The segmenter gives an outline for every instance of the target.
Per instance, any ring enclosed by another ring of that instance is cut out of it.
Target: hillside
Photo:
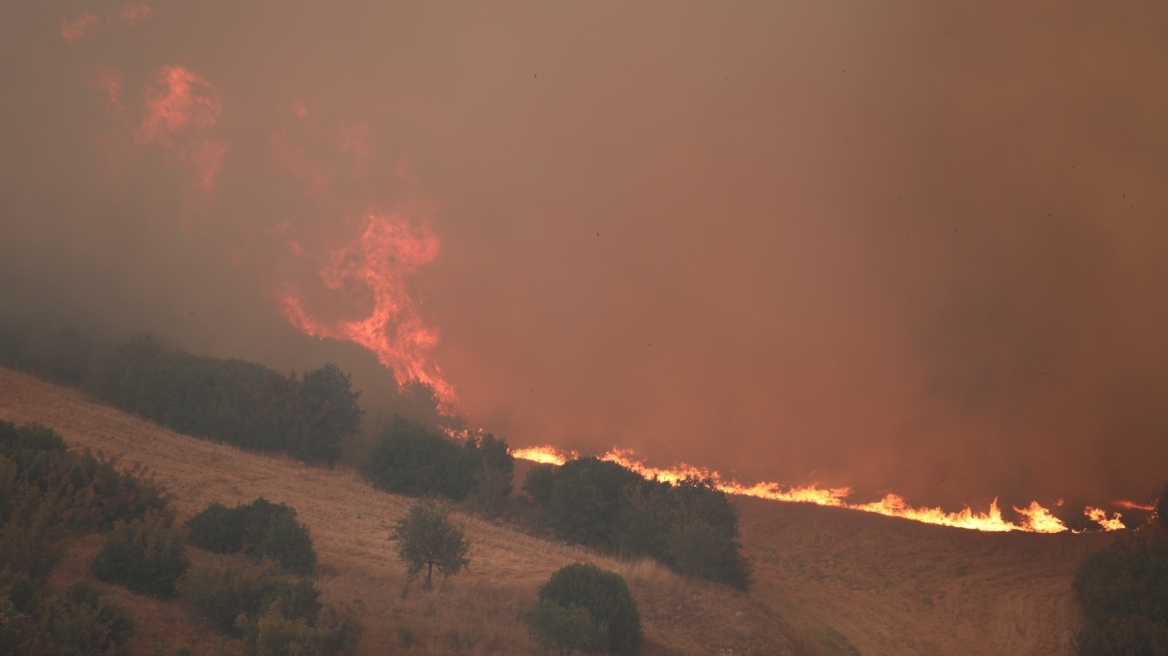
[[[248,502],[258,496],[293,506],[310,529],[318,553],[322,601],[352,607],[366,630],[356,653],[365,655],[403,653],[398,629],[408,629],[414,637],[413,654],[543,654],[527,636],[520,619],[534,600],[537,589],[558,567],[586,560],[621,573],[627,579],[641,611],[646,637],[645,655],[722,653],[795,654],[791,628],[776,614],[752,597],[717,586],[690,583],[650,562],[624,563],[525,535],[473,517],[460,517],[472,542],[471,569],[425,593],[413,587],[405,595],[406,575],[387,538],[390,524],[406,511],[412,500],[375,491],[351,470],[311,468],[288,458],[257,454],[181,435],[91,401],[75,390],[58,387],[20,373],[0,369],[0,419],[21,423],[38,422],[58,430],[74,448],[91,448],[149,468],[175,497],[173,504],[183,520],[214,501],[230,504]],[[103,586],[140,619],[141,634],[134,651],[144,656],[189,645],[198,653],[223,644],[205,627],[192,623],[178,602],[160,602],[134,596],[120,589]],[[94,536],[77,540],[54,577],[60,585],[88,575],[88,564],[101,545]]]
[[[520,619],[539,585],[559,566],[583,559],[624,574],[642,611],[648,643],[644,654],[795,654],[804,640],[820,646],[825,653],[877,655],[891,654],[1067,654],[1079,616],[1069,584],[1081,558],[1112,540],[1111,535],[986,534],[828,508],[739,498],[745,551],[755,561],[757,584],[749,595],[684,580],[649,562],[623,563],[525,535],[472,517],[463,518],[473,545],[471,569],[428,593],[405,589],[405,573],[386,538],[389,525],[406,510],[411,500],[374,491],[351,470],[311,468],[287,458],[256,454],[180,435],[89,400],[83,394],[0,368],[0,420],[43,423],[59,431],[75,447],[89,447],[150,468],[174,496],[180,516],[187,517],[214,500],[233,505],[260,496],[292,505],[310,528],[320,556],[319,585],[326,601],[352,607],[366,628],[358,654],[400,653],[399,627],[413,632],[415,653],[540,653],[524,632]],[[199,651],[219,646],[214,635],[191,621],[178,602],[155,602],[114,588],[117,599],[144,620],[136,654],[188,645]],[[54,576],[62,583],[88,576],[88,564],[101,541],[83,537]]]

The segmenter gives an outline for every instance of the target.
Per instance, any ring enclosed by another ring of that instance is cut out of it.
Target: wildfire
[[[1142,504],[1127,500],[1120,500],[1112,502],[1114,505],[1123,508],[1131,510],[1132,509],[1147,512],[1151,512],[1155,510],[1154,506],[1150,504]]]
[[[1017,523],[1005,520],[995,498],[987,512],[977,512],[967,506],[958,512],[947,512],[941,508],[913,507],[897,494],[889,494],[876,502],[852,504],[845,500],[853,491],[848,487],[824,489],[813,485],[800,487],[784,487],[776,483],[764,482],[749,485],[723,478],[718,472],[681,463],[669,469],[651,467],[637,459],[632,451],[613,447],[599,459],[619,464],[646,477],[674,483],[690,476],[712,480],[717,488],[725,493],[766,499],[844,508],[927,523],[982,531],[999,532],[1020,531],[1042,533],[1058,533],[1067,531],[1068,527],[1035,500],[1026,508],[1013,508],[1023,518]],[[514,457],[539,463],[560,465],[580,455],[574,452],[563,452],[551,446],[538,446],[511,450]],[[1085,515],[1108,531],[1125,529],[1118,513],[1110,519],[1105,511],[1088,507]]]
[[[163,66],[158,76],[156,85],[147,88],[145,117],[135,136],[140,144],[159,144],[191,168],[203,189],[210,192],[227,146],[223,142],[206,136],[205,132],[216,125],[222,112],[222,106],[217,89],[200,75],[182,66]]]
[[[352,341],[375,353],[382,364],[391,370],[399,385],[416,380],[430,387],[446,412],[453,412],[458,403],[456,393],[428,354],[438,342],[437,332],[423,324],[416,301],[408,294],[407,280],[422,265],[431,261],[438,252],[438,240],[426,227],[415,227],[398,215],[385,216],[374,212],[368,215],[365,232],[356,241],[331,253],[319,276],[329,290],[341,291],[356,282],[373,294],[374,306],[369,316],[359,320],[341,320],[326,324],[305,311],[303,298],[295,287],[289,287],[279,298],[285,315],[294,326],[309,335]]]

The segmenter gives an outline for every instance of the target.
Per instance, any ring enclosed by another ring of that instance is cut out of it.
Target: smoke
[[[396,377],[446,382],[470,421],[522,445],[548,442],[586,452],[631,447],[657,465],[687,461],[742,478],[855,487],[858,496],[897,492],[913,503],[1026,505],[1032,500],[1142,498],[1165,476],[1168,459],[1168,299],[1161,289],[1168,276],[1168,129],[1165,125],[1168,10],[1158,3],[1001,2],[958,7],[928,3],[595,3],[570,7],[518,2],[447,9],[350,3],[12,3],[0,10],[0,76],[8,101],[0,106],[0,278],[9,307],[50,301],[121,331],[150,330],[198,352],[257,360],[282,369],[340,361],[372,404],[391,392]],[[428,246],[416,259],[362,249],[373,216]],[[375,342],[361,326],[392,337],[390,355],[361,348]],[[360,267],[386,266],[381,288]],[[289,289],[305,314],[290,323]]]

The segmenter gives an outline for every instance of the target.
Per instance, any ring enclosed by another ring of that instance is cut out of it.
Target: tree
[[[550,600],[542,600],[537,603],[527,617],[528,626],[538,644],[545,649],[555,651],[562,656],[570,656],[576,651],[591,653],[600,653],[608,650],[608,627],[597,623],[587,609],[575,604],[564,606]]]
[[[363,412],[358,406],[359,393],[351,390],[350,377],[335,364],[327,363],[323,367],[305,373],[295,396],[295,411],[299,418],[290,440],[289,448],[294,456],[306,462],[326,461],[331,467],[340,457],[340,442],[358,433]]]
[[[560,569],[539,589],[538,597],[541,602],[551,602],[566,608],[576,606],[586,610],[596,624],[607,628],[607,648],[611,653],[626,655],[636,653],[643,639],[639,615],[634,601],[624,580],[619,574],[601,570],[594,565],[577,563]]]
[[[396,542],[399,556],[407,565],[408,574],[412,577],[425,570],[424,589],[431,589],[432,575],[436,568],[445,578],[455,574],[469,565],[468,553],[470,545],[463,532],[449,521],[447,511],[432,500],[424,500],[411,507],[405,516],[397,521],[389,539]]]

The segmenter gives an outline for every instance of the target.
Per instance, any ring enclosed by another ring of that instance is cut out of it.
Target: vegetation
[[[425,570],[424,589],[430,589],[432,585],[432,576],[435,569],[445,577],[456,574],[470,564],[467,555],[470,545],[463,532],[449,521],[447,511],[430,499],[413,505],[405,516],[396,522],[390,538],[397,543],[398,556],[406,563],[408,574],[412,577]]]
[[[550,527],[563,539],[609,552],[649,556],[682,574],[724,583],[739,589],[747,589],[751,579],[750,564],[740,553],[737,510],[712,482],[691,478],[674,484],[648,480],[617,464],[590,457],[570,461],[559,467],[532,467],[523,487],[537,504],[545,510]]]
[[[391,492],[417,496],[441,496],[455,500],[464,500],[474,491],[479,503],[495,511],[510,492],[514,462],[505,440],[496,438],[492,435],[472,436],[462,441],[431,432],[423,425],[411,422],[399,416],[388,425],[367,460],[364,470],[367,477],[376,487]]]
[[[1168,529],[1168,481],[1165,481],[1162,487],[1156,503],[1155,510],[1158,524],[1163,528]]]
[[[307,527],[296,520],[296,510],[284,504],[273,504],[260,497],[251,503],[229,508],[215,502],[187,521],[188,541],[192,546],[216,553],[244,553],[254,558],[272,558],[294,573],[309,574],[315,569],[316,555]]]
[[[293,582],[280,577],[270,565],[246,567],[229,565],[224,567],[204,566],[192,570],[182,583],[182,592],[192,610],[199,616],[209,619],[220,631],[242,639],[245,648],[251,654],[302,654],[326,656],[351,652],[356,645],[361,629],[353,619],[319,602],[320,592],[309,579]]]
[[[1086,624],[1076,638],[1081,656],[1125,656],[1131,654],[1156,656],[1168,654],[1168,531],[1161,527],[1149,527],[1118,539],[1111,547],[1084,560],[1074,582],[1074,587],[1087,618]]]
[[[49,595],[26,579],[5,574],[6,581],[0,582],[0,653],[22,656],[93,654],[116,656],[127,653],[129,643],[134,633],[134,622],[127,612],[86,583],[75,583],[62,594]]]
[[[527,620],[530,631],[539,645],[545,649],[554,651],[562,656],[569,656],[577,651],[588,653],[602,653],[608,651],[608,632],[606,627],[596,622],[587,609],[575,604],[564,606],[550,600],[538,601],[528,615]]]
[[[140,336],[94,360],[84,386],[101,400],[183,433],[256,450],[286,452],[303,461],[333,464],[340,457],[340,441],[357,433],[362,413],[357,404],[359,393],[351,391],[349,377],[333,364],[305,373],[302,380],[294,374],[285,376],[263,366],[234,359],[218,359],[165,350],[147,336]]]
[[[591,564],[576,563],[560,569],[540,588],[538,595],[539,602],[528,616],[529,626],[540,645],[568,654],[575,650],[590,652],[606,651],[616,654],[635,654],[643,639],[639,614],[624,579],[616,573],[604,571]]]
[[[185,556],[185,546],[181,530],[171,526],[171,518],[153,511],[143,519],[135,519],[132,523],[118,522],[95,559],[92,568],[96,577],[105,582],[121,585],[137,593],[157,597],[172,597],[176,595],[175,581],[185,573],[189,564]]]

